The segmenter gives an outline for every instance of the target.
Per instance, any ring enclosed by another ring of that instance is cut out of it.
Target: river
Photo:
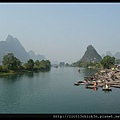
[[[68,114],[75,114],[73,113],[79,114],[83,114],[83,113],[87,114],[92,113],[96,114],[101,113],[99,114],[108,113],[116,113],[116,114],[120,113],[120,89],[116,88],[112,88],[112,91],[108,92],[106,92],[102,91],[102,88],[98,88],[96,91],[92,89],[86,89],[84,85],[76,86],[73,84],[79,80],[83,80],[84,76],[88,76],[96,72],[96,70],[92,69],[79,68],[81,69],[80,73],[78,72],[76,67],[62,67],[54,68],[53,66],[49,72],[27,73],[15,75],[10,75],[2,77],[0,77],[0,112],[1,114],[5,113],[32,114],[30,113],[41,114],[61,114],[59,113]]]

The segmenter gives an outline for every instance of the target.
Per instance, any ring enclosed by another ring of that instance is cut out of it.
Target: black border
[[[105,118],[107,119],[109,118],[120,119],[120,114],[104,114],[100,113],[102,114],[0,114],[0,118],[2,119],[7,118],[9,119],[13,118],[11,119],[16,118],[14,119],[21,118],[26,118],[35,119],[46,118],[44,119],[48,118],[57,119],[55,118],[60,119],[65,118],[65,119],[67,118],[82,119],[86,118],[85,119],[89,118],[87,119],[94,118],[101,119]],[[10,0],[12,1],[0,1],[0,3],[5,3],[9,4],[10,3],[18,3],[16,4],[23,3],[45,3],[49,4],[47,3],[58,3],[56,4],[63,3],[99,3],[97,4],[102,3],[120,3],[120,2],[116,1],[113,2],[109,1],[110,2],[106,1],[92,1],[88,0],[84,1],[85,0],[71,2],[70,0],[70,2],[63,0],[65,1],[55,1],[51,0],[53,1],[48,0],[46,1],[42,0],[40,1],[36,1],[34,0],[34,2],[30,1],[25,1],[27,0],[21,1],[17,0],[19,1]]]
[[[14,119],[15,117],[15,119],[20,118],[22,119],[23,118],[29,119],[27,118],[34,119],[38,119],[43,118],[41,119],[46,118],[44,119],[49,118],[52,119],[50,118],[55,119],[66,119],[66,118],[70,119],[68,118],[72,119],[70,118],[77,119],[85,119],[83,118],[88,119],[95,119],[93,118],[98,119],[110,119],[108,118],[116,119],[120,119],[120,114],[0,114],[0,118],[2,119],[7,118],[12,119],[10,118]]]

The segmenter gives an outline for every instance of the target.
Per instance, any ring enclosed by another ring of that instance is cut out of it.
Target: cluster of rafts
[[[97,90],[99,88],[97,87],[102,87],[102,90],[105,91],[112,91],[111,87],[109,86],[111,85],[106,82],[105,83],[101,83],[98,81],[94,81],[90,82],[92,81],[89,82],[84,80],[80,80],[75,83],[73,84],[77,86],[80,85],[85,85],[86,88],[89,89]]]

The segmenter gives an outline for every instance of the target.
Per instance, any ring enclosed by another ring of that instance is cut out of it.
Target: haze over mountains
[[[31,58],[32,59],[35,61],[36,60],[44,60],[47,58],[43,55],[37,54],[35,54],[33,50],[31,50],[27,52],[20,42],[17,38],[13,38],[13,36],[9,35],[8,35],[5,41],[0,41],[0,63],[2,62],[3,56],[9,53],[13,53],[15,57],[17,57],[21,62],[25,62]],[[108,55],[113,56],[117,59],[120,59],[120,52],[116,52],[114,55],[109,51],[107,51],[106,54],[104,54],[100,56],[93,46],[91,45],[90,44],[87,48],[87,49],[83,56],[80,60],[81,61],[94,61],[99,62],[104,56]]]
[[[100,56],[96,50],[92,45],[90,45],[86,48],[88,49],[86,50],[83,56],[79,61],[80,62],[100,62],[104,56],[109,55],[109,56],[114,57],[117,59],[120,59],[120,52],[116,52],[113,56],[112,53],[109,51],[107,51],[105,55],[104,54]]]
[[[37,54],[39,55],[35,55],[34,51],[30,50],[28,53],[22,45],[17,38],[13,38],[13,36],[9,35],[8,36],[5,41],[0,41],[0,64],[2,62],[3,56],[9,53],[13,53],[15,57],[17,57],[21,62],[25,62],[31,58],[31,59],[36,60],[37,60],[37,59],[41,61],[41,60],[45,59],[45,56],[43,55]]]
[[[106,54],[102,54],[101,56],[102,58],[107,55],[112,56],[110,57],[115,57],[116,59],[120,59],[120,52],[116,52],[114,55],[109,51],[107,51]]]
[[[40,60],[45,60],[46,59],[44,55],[36,54],[38,55],[35,54],[33,50],[30,50],[28,53],[31,59],[32,58],[34,61],[38,60],[42,61]]]

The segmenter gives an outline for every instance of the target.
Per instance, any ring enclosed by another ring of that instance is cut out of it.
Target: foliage
[[[40,70],[45,70],[45,69],[49,70],[51,66],[51,64],[49,60],[42,60],[40,63]]]
[[[112,67],[115,63],[115,57],[112,57],[108,55],[106,56],[102,59],[100,63],[102,64],[103,68],[107,68],[108,69]]]
[[[15,57],[14,58],[14,54],[12,53],[8,53],[8,54],[4,56],[2,62],[3,66],[5,66],[5,68],[11,70],[15,70],[19,68],[20,65],[21,67],[21,61]]]
[[[33,70],[34,65],[34,61],[31,59],[30,58],[27,62],[26,64],[25,62],[26,68],[26,69],[31,70]]]
[[[33,71],[38,70],[40,71],[43,70],[41,71],[50,70],[51,66],[51,62],[48,60],[41,60],[43,61],[36,60],[35,62],[31,59],[30,59],[25,63],[22,65],[22,63],[18,58],[14,57],[14,54],[12,53],[8,53],[8,54],[4,56],[2,61],[2,65],[0,65],[0,70],[1,74],[3,72],[7,72],[12,73],[13,71],[13,73],[17,71],[19,72],[20,71],[27,71],[25,70]]]
[[[120,59],[116,59],[115,62],[116,64],[120,64]]]
[[[34,70],[39,70],[40,66],[40,61],[38,60],[37,59],[34,63]]]
[[[103,68],[102,64],[100,62],[96,64],[95,67],[96,68]]]
[[[94,66],[98,63],[94,62],[79,62],[79,67],[85,67]]]
[[[50,70],[51,64],[49,60],[41,60],[43,61],[36,60],[35,62],[31,59],[30,58],[27,62],[27,63],[24,64],[24,68],[28,70],[43,70],[41,71],[46,70]]]

